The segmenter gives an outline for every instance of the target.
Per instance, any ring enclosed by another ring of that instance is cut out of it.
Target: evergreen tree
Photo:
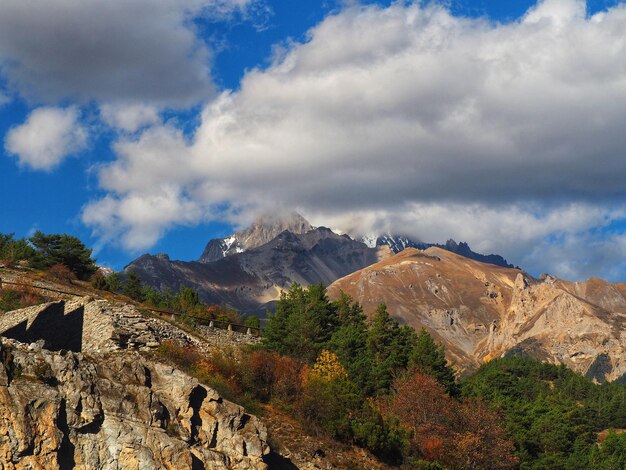
[[[122,288],[122,282],[121,282],[119,274],[116,272],[114,272],[110,274],[106,276],[105,276],[107,284],[107,290],[111,291],[112,292],[119,292]]]
[[[191,288],[187,287],[181,285],[177,294],[173,297],[174,308],[184,313],[191,313],[201,305],[198,292]]]
[[[330,339],[332,335],[339,325],[336,309],[328,300],[325,287],[320,284],[312,285],[305,289],[295,283],[287,293],[283,293],[278,303],[274,314],[270,314],[264,333],[264,345],[269,349],[285,354],[302,359],[308,362],[312,362]]]
[[[408,327],[400,327],[399,323],[390,316],[385,305],[381,303],[377,308],[372,318],[368,332],[367,345],[373,360],[373,365],[371,377],[373,389],[383,393],[389,389],[395,372],[405,370],[408,364],[410,353],[415,345],[415,332]]]
[[[371,376],[371,372],[373,364],[373,356],[367,346],[368,330],[366,318],[359,303],[353,303],[350,297],[342,293],[340,299],[335,303],[341,325],[334,333],[329,342],[329,349],[335,353],[346,368],[352,381],[366,394],[371,393],[373,386]]]
[[[86,280],[97,271],[95,260],[91,258],[92,250],[87,248],[78,238],[65,234],[53,234],[47,235],[38,230],[30,239],[30,243],[32,244],[36,251],[32,262],[33,266],[45,269],[57,264],[63,264],[72,271],[79,279]]]
[[[125,280],[123,286],[123,293],[132,299],[140,301],[144,301],[144,298],[141,279],[135,269],[129,269]]]
[[[449,366],[445,357],[445,351],[443,345],[437,345],[431,336],[424,327],[418,332],[415,344],[411,352],[409,363],[409,367],[416,369],[423,373],[430,375],[436,378],[446,389],[453,396],[458,394],[458,388],[455,381],[454,370]]]
[[[34,257],[36,252],[26,239],[15,239],[13,234],[4,234],[0,233],[0,260],[10,263],[14,263],[21,260],[30,260]]]

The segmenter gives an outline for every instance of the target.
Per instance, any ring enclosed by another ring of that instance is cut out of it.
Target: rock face
[[[36,344],[27,346],[9,339],[1,339],[0,351],[0,469],[150,469],[154,468],[173,469],[264,469],[263,456],[268,452],[266,430],[254,416],[249,415],[239,406],[224,400],[216,392],[176,369],[147,360],[137,353],[129,352],[91,355],[67,351],[51,352]]]
[[[303,234],[313,229],[309,222],[297,213],[293,212],[285,215],[267,215],[256,220],[252,226],[236,232],[229,236],[223,239],[213,239],[208,242],[204,250],[202,255],[198,261],[202,263],[209,263],[223,258],[233,254],[240,253],[249,249],[255,248],[271,241],[284,231],[288,231],[295,234]]]
[[[203,300],[209,303],[224,304],[247,312],[264,312],[266,308],[279,298],[281,291],[295,282],[305,285],[321,282],[328,285],[339,278],[391,255],[389,247],[370,248],[346,235],[340,236],[323,226],[301,234],[284,231],[264,245],[211,262],[194,262],[170,261],[167,257],[144,255],[131,263],[125,269],[134,269],[145,282],[158,289],[168,288],[176,291],[181,284],[196,289]]]
[[[598,279],[572,283],[548,277],[541,282],[518,270],[474,261],[440,248],[431,247],[423,251],[410,248],[392,257],[338,280],[329,287],[329,297],[334,298],[344,291],[362,304],[366,312],[372,312],[380,302],[386,303],[391,314],[403,322],[417,328],[425,327],[440,341],[445,344],[449,358],[462,370],[471,370],[487,360],[506,354],[528,354],[545,361],[564,364],[600,382],[625,379],[626,368],[626,285],[609,283]]]

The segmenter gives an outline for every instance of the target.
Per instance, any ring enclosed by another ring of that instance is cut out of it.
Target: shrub
[[[49,267],[48,272],[49,276],[58,281],[66,283],[71,283],[77,279],[76,275],[66,266],[63,264],[59,263]]]
[[[411,458],[423,458],[430,461],[438,461],[450,468],[465,469],[481,468],[504,469],[515,468],[517,462],[513,455],[514,450],[513,443],[500,426],[500,417],[481,402],[476,400],[459,402],[449,396],[444,387],[433,377],[418,372],[411,375],[394,381],[394,393],[387,400],[381,400],[381,408],[386,415],[395,419],[412,435],[409,441],[408,453]]]
[[[92,287],[99,290],[107,290],[108,285],[105,276],[99,271],[98,270],[91,278],[90,282]]]
[[[302,367],[301,363],[295,359],[262,350],[254,350],[243,358],[238,372],[243,390],[253,390],[257,398],[263,401],[277,400],[283,403],[289,403],[296,399],[301,394],[300,371]]]
[[[245,324],[246,326],[254,328],[260,328],[260,321],[259,317],[253,315],[246,317]]]

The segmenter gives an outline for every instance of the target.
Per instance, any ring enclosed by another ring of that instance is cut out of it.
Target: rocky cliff
[[[426,250],[408,249],[392,257],[336,281],[328,288],[331,298],[344,291],[361,303],[368,312],[373,311],[378,303],[384,302],[396,318],[416,328],[425,327],[446,346],[449,357],[462,369],[472,369],[491,358],[506,354],[528,354],[545,361],[564,364],[599,381],[622,379],[626,373],[626,287],[622,284],[613,284],[595,279],[576,284],[551,278],[536,280],[519,270],[474,261],[440,248],[431,247]]]
[[[267,433],[263,424],[239,406],[224,399],[215,391],[175,368],[155,361],[138,352],[156,347],[161,340],[168,338],[184,343],[198,341],[173,326],[158,320],[143,317],[132,308],[86,298],[72,302],[56,302],[4,314],[1,325],[0,358],[0,468],[13,469],[153,469],[265,469],[263,458],[268,452]],[[31,342],[26,344],[6,336]]]

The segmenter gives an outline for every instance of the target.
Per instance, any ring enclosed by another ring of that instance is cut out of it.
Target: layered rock
[[[134,352],[110,353],[94,356],[68,351],[51,352],[36,344],[28,346],[3,338],[0,347],[0,463],[0,468],[13,469],[41,468],[50,469],[76,468],[81,469],[149,469],[153,468],[176,469],[206,468],[217,469],[264,469],[263,457],[268,451],[266,431],[262,424],[238,405],[228,402],[211,389],[172,367],[153,362]]]
[[[462,370],[477,368],[484,361],[506,354],[528,354],[545,361],[564,364],[598,381],[621,379],[626,372],[626,288],[623,284],[612,284],[595,279],[580,283],[571,283],[548,277],[539,281],[518,270],[474,261],[440,248],[431,247],[426,250],[408,249],[392,257],[336,281],[329,287],[329,297],[336,298],[342,290],[361,303],[367,312],[372,312],[378,303],[385,302],[390,312],[401,321],[416,328],[425,327],[440,341],[445,344],[449,358]]]

